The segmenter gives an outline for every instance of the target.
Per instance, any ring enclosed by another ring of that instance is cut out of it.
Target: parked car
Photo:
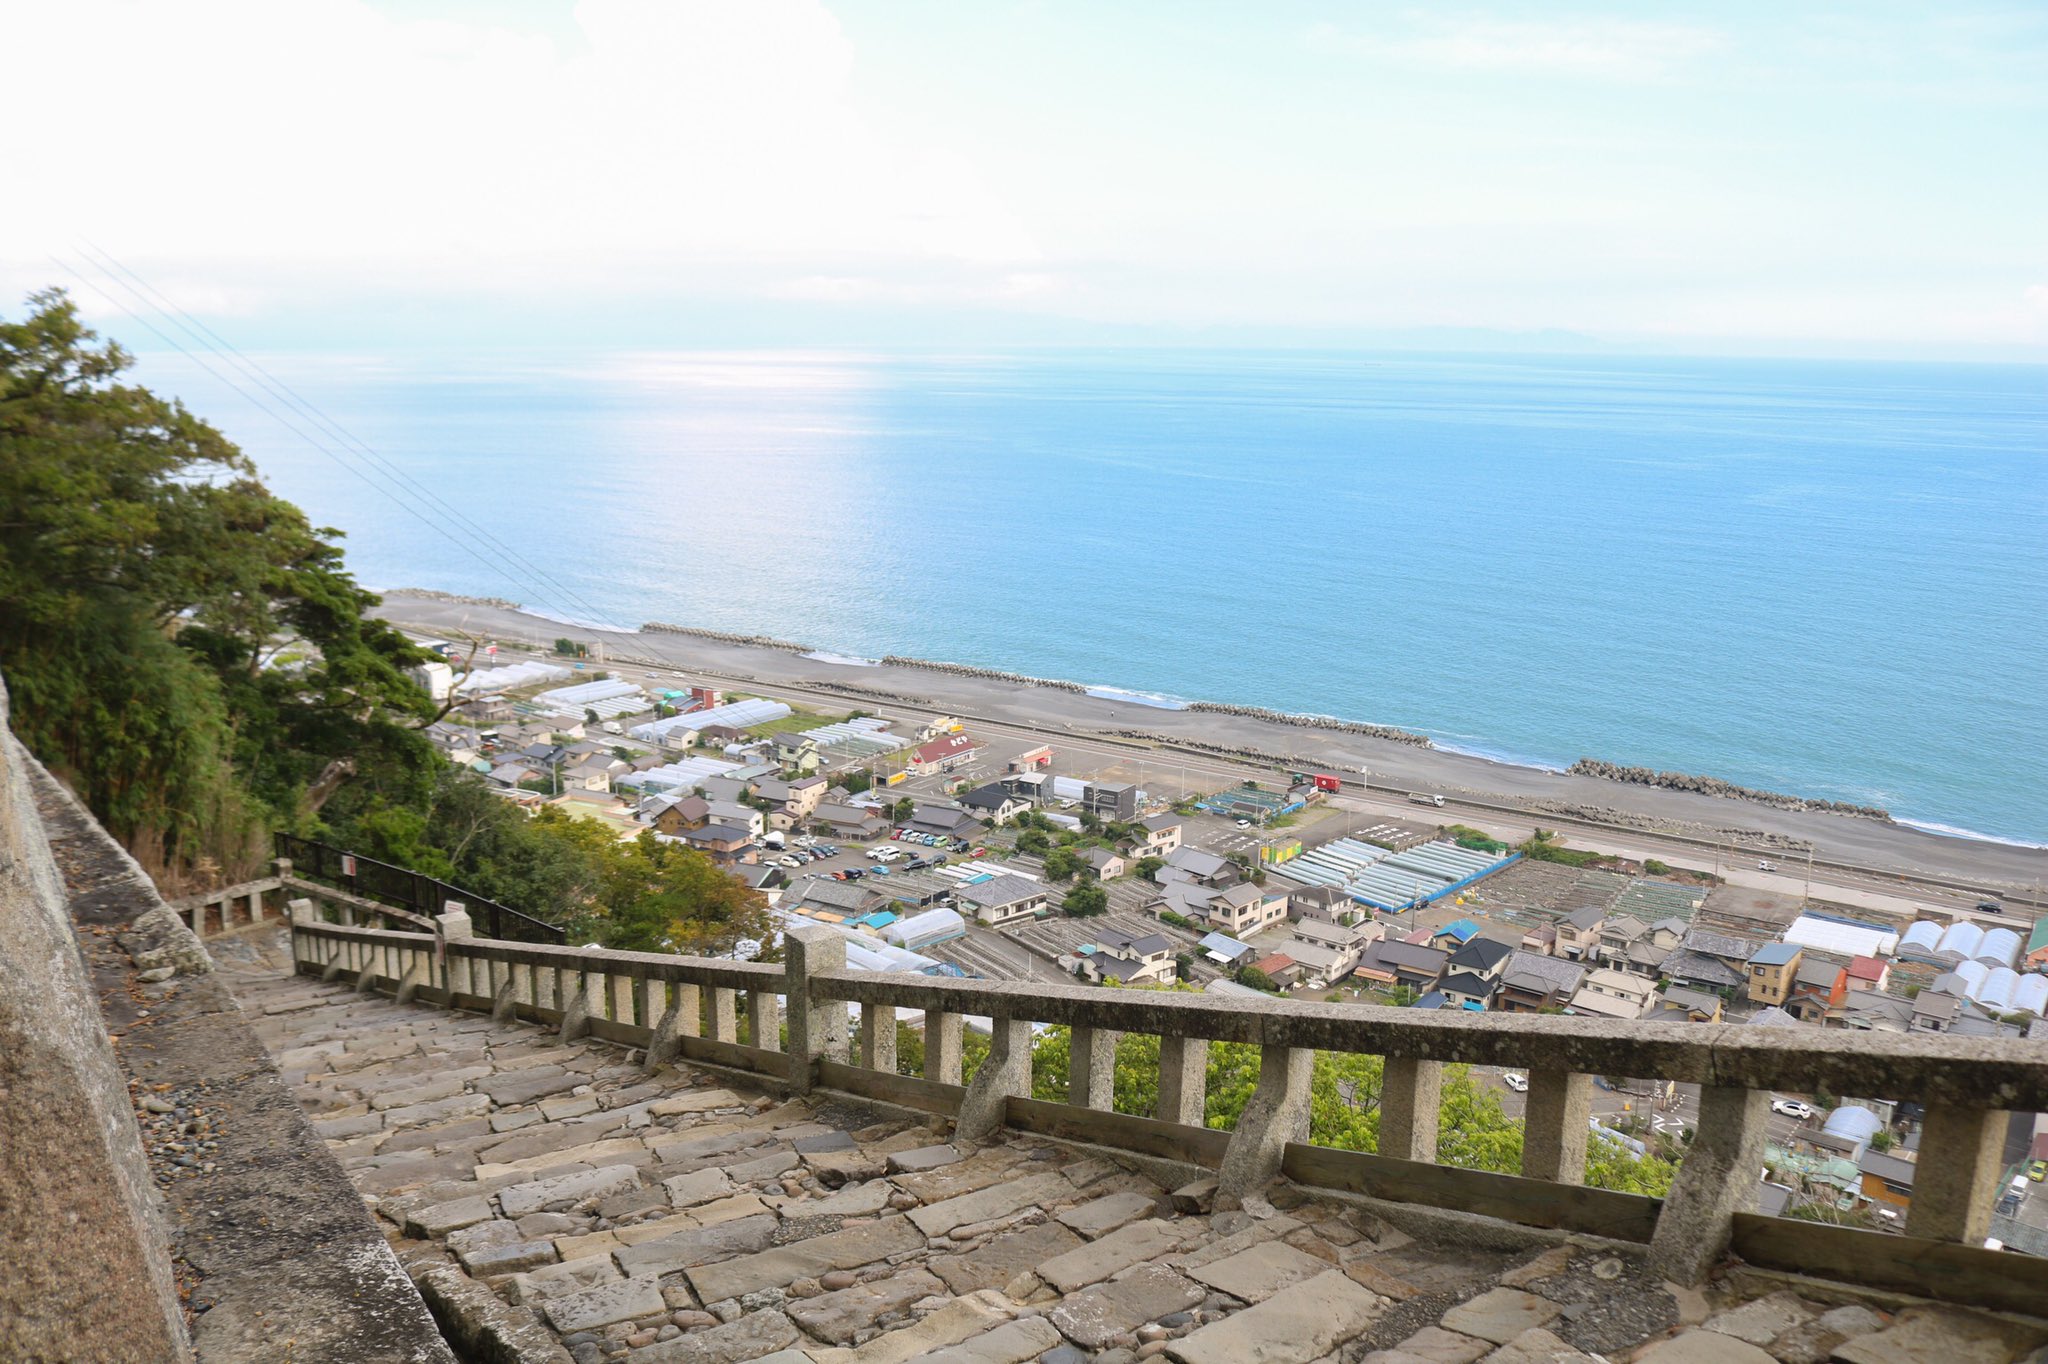
[[[1249,819],[1240,818],[1235,821],[1235,827],[1241,830],[1247,830],[1251,828],[1251,823]]]
[[[1994,901],[1986,900],[1977,903],[1975,907],[1977,912],[1993,914],[2002,914],[2002,904]]]
[[[1815,1111],[1810,1104],[1800,1100],[1774,1098],[1770,1105],[1772,1112],[1804,1121],[1812,1118]]]
[[[2035,1159],[2029,1163],[2026,1172],[2028,1179],[2034,1182],[2040,1182],[2048,1177],[2048,1159]]]
[[[1511,1090],[1518,1093],[1527,1093],[1529,1086],[1528,1080],[1525,1075],[1515,1072],[1505,1072],[1502,1076],[1502,1082]]]
[[[985,856],[987,852],[986,847],[974,847],[969,854],[971,858],[981,858]]]
[[[876,876],[886,876],[890,874],[890,868],[884,865],[877,864],[868,869]]]
[[[1777,869],[1774,863],[1767,860],[1759,860],[1757,864],[1757,869],[1761,871],[1770,872],[1776,871]]]

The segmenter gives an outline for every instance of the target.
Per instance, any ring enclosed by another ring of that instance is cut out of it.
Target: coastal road
[[[1543,823],[1596,850],[1648,854],[1677,865],[1711,870],[1715,849],[1645,830],[1513,809],[1513,801],[1534,798],[1621,810],[1656,824],[1760,830],[1776,838],[1813,840],[1830,867],[1815,866],[1814,883],[1870,896],[1872,908],[1934,903],[1967,910],[1981,891],[1996,888],[2013,911],[2039,904],[2040,885],[2048,880],[2048,850],[1946,837],[1895,824],[1509,766],[1448,751],[1224,713],[1159,710],[1082,695],[1076,691],[905,665],[853,666],[768,647],[680,634],[595,631],[500,607],[391,593],[378,614],[423,634],[529,642],[542,651],[558,635],[605,644],[626,671],[644,658],[659,672],[679,671],[819,701],[834,709],[852,705],[907,717],[953,713],[983,729],[1045,741],[1105,765],[1117,761],[1215,787],[1273,773],[1270,765],[1119,741],[1100,731],[1127,727],[1156,735],[1166,744],[1195,741],[1281,754],[1305,768],[1350,773],[1368,764],[1373,784],[1443,792],[1447,808],[1420,812],[1404,800],[1347,788],[1345,800],[1373,813],[1453,820],[1510,831]],[[1750,866],[1731,877],[1739,884],[1797,894],[1803,878],[1789,874],[1791,853],[1781,848],[1765,854],[1781,866],[1774,879]]]

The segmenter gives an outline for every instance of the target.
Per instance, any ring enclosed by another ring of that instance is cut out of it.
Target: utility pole
[[[1814,852],[1814,843],[1810,838],[1807,842],[1807,852],[1805,878],[1805,882],[1802,894],[1801,909],[1805,908],[1811,892],[1812,867]]]

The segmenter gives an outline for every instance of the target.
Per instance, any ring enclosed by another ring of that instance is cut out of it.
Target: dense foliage
[[[242,869],[261,853],[269,824],[305,825],[346,782],[359,797],[423,798],[434,758],[414,728],[432,708],[403,670],[418,657],[404,636],[364,614],[373,600],[345,571],[331,531],[313,529],[298,508],[270,494],[240,451],[181,405],[120,381],[130,357],[85,329],[62,293],[35,294],[27,321],[0,324],[0,645],[21,737],[75,787],[106,825],[157,870],[175,875],[211,865]]]
[[[1504,1113],[1499,1094],[1478,1084],[1466,1066],[1449,1066],[1444,1074],[1437,1160],[1444,1164],[1514,1175],[1521,1169],[1523,1122]],[[1376,1151],[1383,1061],[1375,1056],[1318,1051],[1315,1055],[1309,1139],[1317,1145],[1369,1152]],[[1261,1049],[1251,1044],[1211,1043],[1207,1063],[1207,1126],[1225,1131],[1233,1128],[1257,1085]],[[1660,1196],[1667,1192],[1678,1163],[1653,1152],[1639,1157],[1619,1142],[1595,1138],[1588,1145],[1587,1182],[1597,1187]],[[1151,1117],[1158,1099],[1159,1038],[1128,1033],[1117,1041],[1113,1106],[1119,1112]],[[1056,1025],[1040,1033],[1033,1046],[1033,1097],[1062,1102],[1068,1097],[1070,1038],[1068,1028]]]
[[[267,857],[270,830],[286,828],[422,871],[570,928],[579,938],[630,949],[723,950],[737,938],[765,936],[763,900],[696,852],[649,837],[621,843],[609,829],[547,808],[530,818],[440,757],[421,732],[438,710],[405,670],[425,657],[400,633],[369,614],[376,601],[345,569],[336,531],[313,528],[298,508],[267,490],[241,451],[181,405],[121,380],[131,358],[87,329],[63,293],[34,294],[26,320],[0,323],[0,653],[17,733],[166,884],[244,879]]]

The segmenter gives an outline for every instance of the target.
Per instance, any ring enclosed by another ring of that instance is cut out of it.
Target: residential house
[[[1498,982],[1509,960],[1514,956],[1516,949],[1499,942],[1475,936],[1453,951],[1446,964],[1447,980],[1450,973],[1465,973],[1480,977],[1490,982]]]
[[[1298,939],[1317,942],[1341,950],[1354,950],[1361,954],[1368,947],[1387,938],[1387,930],[1384,924],[1373,919],[1354,924],[1333,923],[1322,919],[1292,920],[1291,935]]]
[[[1405,986],[1420,991],[1434,988],[1442,975],[1450,954],[1440,949],[1410,943],[1383,940],[1369,944],[1359,956],[1355,971],[1359,976],[1379,983]]]
[[[2025,945],[2024,970],[2037,971],[2048,969],[2048,914],[2035,921]]]
[[[1218,888],[1232,885],[1240,879],[1237,868],[1224,858],[1202,850],[1183,846],[1167,856],[1165,864],[1155,878],[1163,882],[1169,879],[1181,880]]]
[[[1856,1163],[1861,1177],[1860,1194],[1873,1205],[1903,1213],[1910,1207],[1917,1165],[1896,1156],[1866,1149]]]
[[[507,788],[516,788],[529,781],[545,777],[545,773],[523,762],[507,761],[494,766],[487,775],[487,779],[496,786]]]
[[[1704,1022],[1721,1022],[1723,1013],[1723,1004],[1719,995],[1670,984],[1656,998],[1654,1006],[1646,1016],[1647,1021]]]
[[[1785,1008],[1804,1022],[1821,1023],[1833,1011],[1839,1009],[1847,993],[1845,969],[1836,963],[1805,955],[1802,948],[1802,959],[1795,972]]]
[[[985,925],[998,926],[1038,916],[1048,910],[1050,899],[1048,888],[1042,883],[1011,875],[999,875],[988,881],[962,886],[955,893],[955,901]]]
[[[1082,807],[1105,819],[1120,821],[1135,821],[1138,811],[1139,789],[1135,784],[1090,782],[1084,787]]]
[[[1173,942],[1158,933],[1135,935],[1113,931],[1096,936],[1092,944],[1093,951],[1082,950],[1076,973],[1096,983],[1113,979],[1125,984],[1166,983],[1178,978]]]
[[[1144,834],[1132,843],[1131,852],[1134,857],[1166,856],[1182,846],[1183,838],[1183,822],[1180,816],[1172,814],[1160,814],[1137,821]]]
[[[682,836],[684,842],[696,850],[706,853],[715,862],[723,866],[728,866],[758,862],[759,854],[751,833],[743,827],[714,823],[700,829],[687,832]]]
[[[767,895],[771,905],[780,903],[780,892],[787,880],[786,869],[767,863],[741,864],[728,869],[730,873],[750,888],[760,891]]]
[[[781,904],[798,912],[835,922],[861,917],[886,904],[890,898],[863,882],[840,881],[827,876],[810,875],[793,881]]]
[[[971,838],[979,835],[984,827],[966,811],[953,806],[932,804],[917,804],[907,826],[915,832],[953,839]]]
[[[1211,931],[1201,938],[1199,944],[1204,956],[1216,965],[1230,969],[1258,955],[1256,949],[1224,934]]]
[[[1287,895],[1283,892],[1269,891],[1249,883],[1239,883],[1214,892],[1202,912],[1202,918],[1208,927],[1241,937],[1250,935],[1270,925],[1286,919]]]
[[[1451,969],[1446,971],[1436,987],[1455,1006],[1474,1011],[1486,1009],[1498,986],[1497,979],[1467,971]]]
[[[1019,814],[1034,808],[1030,798],[1013,792],[998,783],[989,783],[965,794],[960,799],[961,806],[967,811],[992,824],[1000,824]]]
[[[1583,983],[1587,967],[1563,958],[1522,949],[1513,953],[1501,969],[1500,987],[1494,1007],[1503,1012],[1534,1013],[1565,1008]]]
[[[1881,958],[1870,956],[1858,956],[1853,958],[1845,969],[1845,990],[1850,995],[1872,991],[1883,992],[1889,980],[1889,964]]]
[[[1914,1030],[1914,1019],[1917,1001],[1883,991],[1852,991],[1847,995],[1843,1009],[1842,1024],[1848,1028],[1893,1033],[1906,1033]]]
[[[1252,963],[1252,968],[1261,972],[1281,988],[1288,988],[1300,981],[1304,973],[1303,966],[1286,953],[1271,953]]]
[[[1748,981],[1747,960],[1758,944],[1748,940],[1693,929],[1688,932],[1680,947],[1665,958],[1659,969],[1662,977],[1672,982],[1696,988],[1719,991],[1732,991],[1743,988]]]
[[[688,831],[702,828],[710,822],[710,806],[704,799],[695,795],[681,796],[666,795],[648,799],[642,805],[642,817],[648,820],[658,833],[677,837]]]
[[[811,824],[820,827],[833,837],[864,841],[880,837],[889,827],[872,809],[822,802],[811,816]]]
[[[1094,847],[1086,850],[1082,855],[1082,860],[1099,880],[1112,880],[1125,874],[1127,867],[1126,859],[1110,848]]]
[[[1048,773],[1034,769],[1026,770],[1014,770],[1015,760],[1011,760],[1014,769],[996,778],[996,784],[1005,791],[1028,801],[1035,806],[1044,802],[1049,796],[1052,780]]]
[[[1597,906],[1588,906],[1574,911],[1557,922],[1557,954],[1573,961],[1596,959],[1602,928],[1606,919],[1606,910]]]
[[[1296,939],[1284,944],[1283,954],[1292,959],[1302,968],[1302,980],[1311,988],[1319,989],[1342,979],[1356,963],[1356,955],[1340,952],[1313,942]]]
[[[774,761],[787,771],[803,774],[815,773],[821,765],[822,755],[818,741],[804,733],[786,730],[777,732],[774,737]]]
[[[1752,1001],[1769,1006],[1783,1006],[1790,999],[1792,986],[1804,952],[1798,945],[1779,942],[1765,944],[1752,954],[1746,964],[1748,972],[1748,996]]]
[[[1523,933],[1520,945],[1521,950],[1547,956],[1556,955],[1558,934],[1555,924],[1543,924],[1531,928]]]
[[[1962,1014],[1962,996],[1935,989],[1924,989],[1913,996],[1913,1022],[1910,1032],[1947,1032],[1956,1025],[1956,1018]]]
[[[1653,985],[1642,977],[1610,968],[1594,968],[1588,972],[1582,985],[1572,998],[1569,1008],[1573,1013],[1627,1020],[1637,1020],[1648,1010],[1655,992]]]
[[[934,739],[913,750],[908,763],[908,770],[918,775],[930,775],[953,771],[972,762],[985,751],[985,746],[962,733],[950,733]]]
[[[1647,946],[1650,925],[1630,914],[1620,913],[1606,918],[1600,929],[1597,944],[1589,954],[1604,968],[1654,976],[1654,966],[1645,970],[1637,958],[1638,946]],[[1660,964],[1667,952],[1653,954]]]
[[[561,768],[558,773],[563,791],[578,790],[599,793],[610,793],[615,776],[624,774],[629,768],[624,762],[608,756],[593,755],[584,758],[572,765]]]
[[[481,725],[500,724],[512,721],[517,713],[514,703],[507,697],[500,695],[492,695],[475,699],[460,706],[457,712],[474,723]]]
[[[1479,934],[1478,924],[1469,919],[1457,919],[1431,930],[1427,930],[1426,942],[1430,945],[1454,952]]]
[[[1339,923],[1349,919],[1355,920],[1362,917],[1360,906],[1341,890],[1329,885],[1302,885],[1289,890],[1289,917],[1298,921],[1312,919],[1320,922]]]
[[[713,823],[733,826],[745,829],[751,837],[758,838],[766,832],[766,821],[764,813],[756,807],[737,800],[712,799],[708,803],[709,818]]]

